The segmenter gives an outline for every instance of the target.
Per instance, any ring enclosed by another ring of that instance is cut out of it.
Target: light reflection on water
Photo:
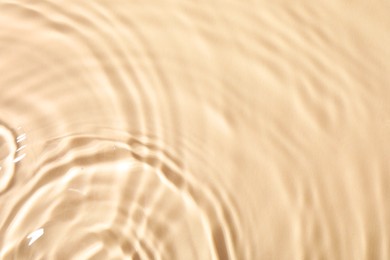
[[[372,4],[368,10],[364,3],[347,4],[337,1],[301,1],[298,5],[286,2],[199,1],[195,2],[167,1],[72,1],[65,4],[55,1],[0,1],[0,176],[0,259],[345,259],[389,259],[388,235],[389,211],[387,205],[389,134],[383,122],[389,122],[388,90],[390,59],[386,46],[390,46],[390,38],[387,33],[388,10],[382,2]]]

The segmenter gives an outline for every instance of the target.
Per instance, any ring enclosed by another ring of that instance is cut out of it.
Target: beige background
[[[390,3],[386,1],[68,1],[4,1],[0,0],[0,116],[1,128],[0,259],[338,259],[389,259],[389,198],[390,54]],[[44,230],[40,237],[32,242],[31,235]]]

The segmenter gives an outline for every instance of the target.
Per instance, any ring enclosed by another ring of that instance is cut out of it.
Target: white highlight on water
[[[28,246],[30,246],[38,239],[44,234],[44,230],[45,229],[41,228],[39,229],[38,229],[28,235],[27,238],[31,240],[29,241]]]

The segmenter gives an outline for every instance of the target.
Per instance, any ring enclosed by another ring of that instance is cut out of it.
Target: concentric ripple
[[[15,155],[17,148],[16,141],[14,135],[11,130],[4,125],[0,123],[0,193],[5,190],[10,183],[11,182],[15,167],[14,162]]]
[[[47,157],[41,159],[34,174],[8,212],[3,212],[1,221],[5,228],[3,239],[8,242],[2,245],[1,259],[8,259],[146,259],[239,259],[238,243],[239,233],[234,208],[208,185],[197,183],[183,167],[180,159],[155,140],[143,137],[130,137],[123,133],[115,133],[110,136],[120,136],[124,139],[107,139],[102,136],[82,135],[74,135],[53,140],[48,143]]]
[[[22,129],[12,129],[8,126],[0,121],[0,194],[6,192],[10,187],[13,181],[14,176],[17,168],[20,162],[25,158],[26,154],[26,133],[23,132]]]
[[[196,1],[162,0],[58,1],[0,0],[0,260],[27,259],[151,259],[174,260],[341,259],[390,259],[389,207],[390,101],[389,4],[384,1],[340,1],[336,0],[266,1],[200,0]]]

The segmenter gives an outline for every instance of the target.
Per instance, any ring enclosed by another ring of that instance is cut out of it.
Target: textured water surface
[[[279,1],[178,1],[136,1],[116,0],[112,1],[0,0],[0,259],[235,259],[239,260],[272,259],[331,259],[390,259],[389,236],[390,213],[388,204],[390,179],[390,33],[390,4],[386,1]]]

